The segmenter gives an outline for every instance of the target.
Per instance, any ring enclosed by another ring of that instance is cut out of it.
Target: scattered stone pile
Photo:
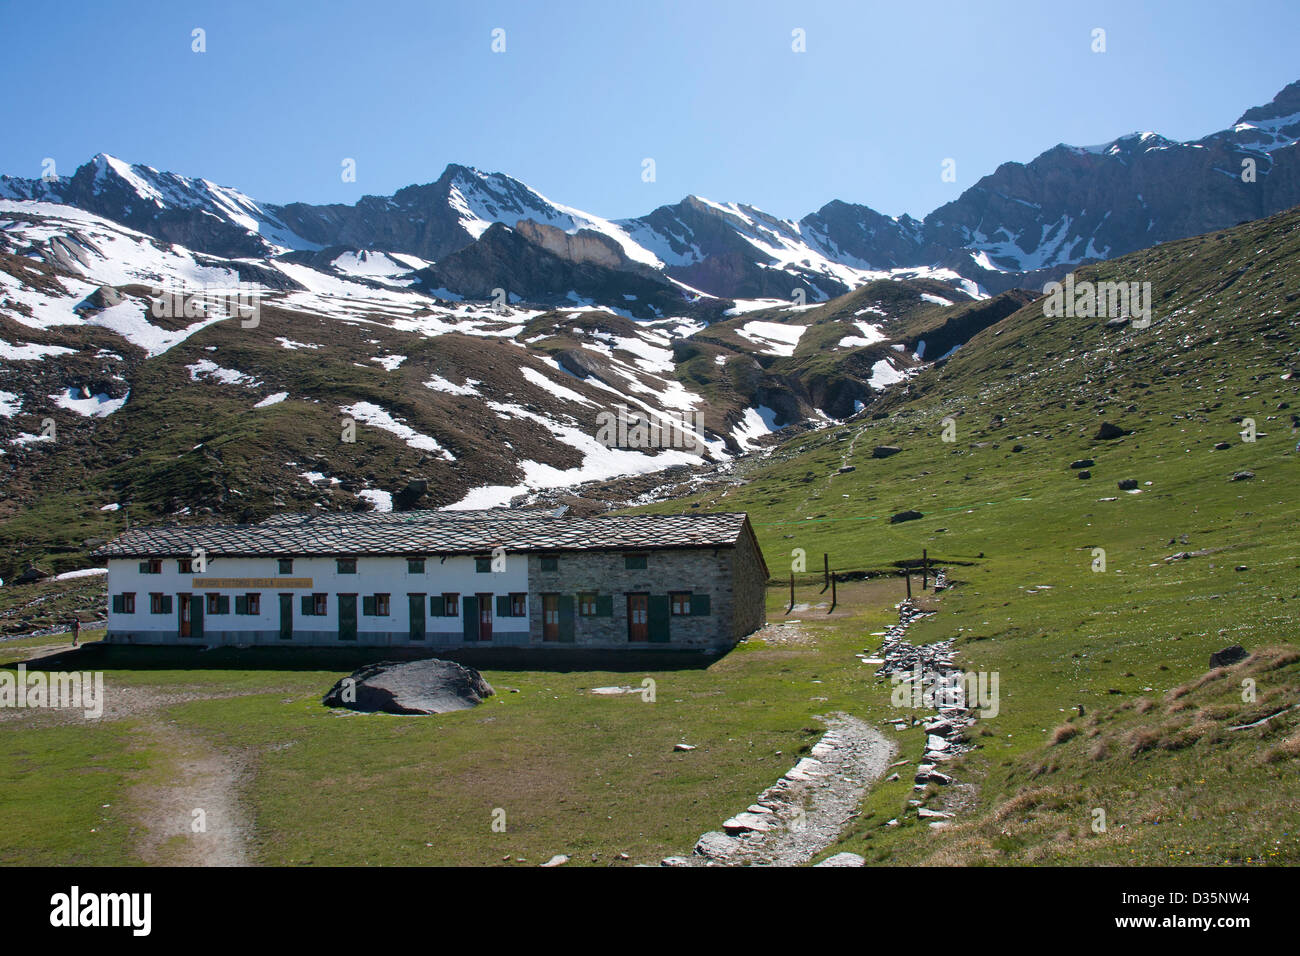
[[[876,658],[883,661],[877,672],[878,676],[892,679],[896,674],[901,681],[910,685],[909,701],[934,712],[923,720],[926,737],[923,753],[914,776],[914,788],[921,792],[931,783],[946,786],[953,782],[952,776],[941,769],[944,764],[969,749],[965,739],[965,731],[976,722],[973,712],[968,706],[963,670],[953,663],[953,640],[918,646],[905,641],[906,629],[915,621],[929,615],[908,599],[899,605],[900,623],[888,627]],[[921,818],[932,820],[931,826],[942,826],[953,814],[921,807],[921,800],[912,800]],[[941,570],[936,579],[936,590],[948,586]],[[900,717],[895,723],[896,730],[909,726],[914,722]]]

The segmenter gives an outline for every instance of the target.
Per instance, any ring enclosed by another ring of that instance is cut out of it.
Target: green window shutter
[[[440,595],[434,595],[429,598],[430,616],[437,617],[443,617],[447,616],[445,598]]]
[[[301,613],[305,616],[309,616],[313,615],[313,603],[310,595],[303,595],[301,598]]]
[[[227,595],[221,595],[218,600],[218,614],[230,614],[230,597]]]
[[[112,612],[119,614],[124,613],[124,608],[125,604],[124,595],[114,595],[112,599]]]
[[[630,570],[643,570],[647,568],[647,555],[625,555],[625,569]]]
[[[476,573],[490,573],[492,569],[490,558],[479,557],[475,559],[475,567]]]
[[[512,616],[509,595],[496,595],[496,616],[499,618],[506,618]]]
[[[149,561],[140,561],[139,564],[139,573],[149,573]]]
[[[652,642],[670,642],[670,598],[666,595],[650,595],[648,599],[648,639]]]
[[[561,594],[558,599],[558,617],[559,641],[564,642],[575,642],[575,596],[570,594]]]
[[[709,616],[711,612],[711,604],[710,595],[706,593],[698,593],[692,592],[691,597],[690,612],[692,616]]]
[[[172,613],[173,606],[172,595],[164,595],[162,599],[162,613],[167,614]],[[195,606],[200,607],[202,606],[196,602]]]
[[[244,595],[237,595],[235,599],[235,613],[238,615],[245,615],[249,614],[247,597]]]
[[[596,617],[612,617],[613,613],[613,595],[602,595],[598,594],[596,598]]]
[[[477,641],[479,636],[478,605],[477,597],[467,595],[463,599],[463,636],[465,641]]]
[[[376,598],[372,595],[363,596],[363,616],[376,616]]]

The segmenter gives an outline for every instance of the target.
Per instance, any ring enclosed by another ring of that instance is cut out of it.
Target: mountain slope
[[[778,429],[853,413],[889,383],[918,369],[911,315],[959,315],[976,300],[937,280],[892,279],[816,308],[695,298],[655,269],[616,270],[597,261],[620,250],[597,232],[538,232],[539,243],[497,224],[478,242],[431,265],[415,256],[330,248],[236,261],[190,251],[66,205],[0,200],[0,553],[0,576],[10,576],[32,563],[62,570],[127,521],[258,517],[277,510],[493,505],[576,484],[692,466],[726,465]],[[553,303],[487,305],[449,300],[434,286],[451,276],[491,283],[533,275],[517,268],[530,261],[555,291]],[[634,414],[671,430],[657,442],[601,439],[604,424]],[[853,305],[869,289],[882,319],[867,342]],[[804,334],[833,338],[815,355],[795,349]],[[615,291],[622,308],[600,308],[577,300]],[[511,266],[475,259],[500,243]]]

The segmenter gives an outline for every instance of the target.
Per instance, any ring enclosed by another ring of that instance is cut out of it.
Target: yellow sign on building
[[[310,589],[313,585],[313,578],[192,578],[191,587],[197,590],[275,589]]]

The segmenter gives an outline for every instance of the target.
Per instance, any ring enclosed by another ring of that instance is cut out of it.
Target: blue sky
[[[46,156],[65,174],[97,152],[217,181],[264,201],[346,202],[435,179],[449,161],[514,175],[553,199],[610,218],[639,215],[689,194],[746,202],[794,219],[835,198],[919,217],[954,197],[1005,160],[1027,161],[1059,141],[1088,146],[1139,129],[1185,140],[1219,129],[1299,77],[1300,2],[1280,2],[896,2],[711,2],[704,0],[461,2],[77,2],[49,5],[3,0],[0,13],[5,39],[0,74],[7,92],[0,151],[0,173],[37,177]],[[191,30],[205,29],[207,53],[191,51]],[[1092,53],[1092,29],[1106,29],[1106,53]],[[343,159],[356,159],[356,183],[341,181]],[[941,162],[956,159],[956,183],[941,181]],[[505,53],[491,52],[494,28],[505,29]],[[791,50],[794,29],[806,31],[806,53]],[[642,160],[655,159],[655,182],[642,181]]]

